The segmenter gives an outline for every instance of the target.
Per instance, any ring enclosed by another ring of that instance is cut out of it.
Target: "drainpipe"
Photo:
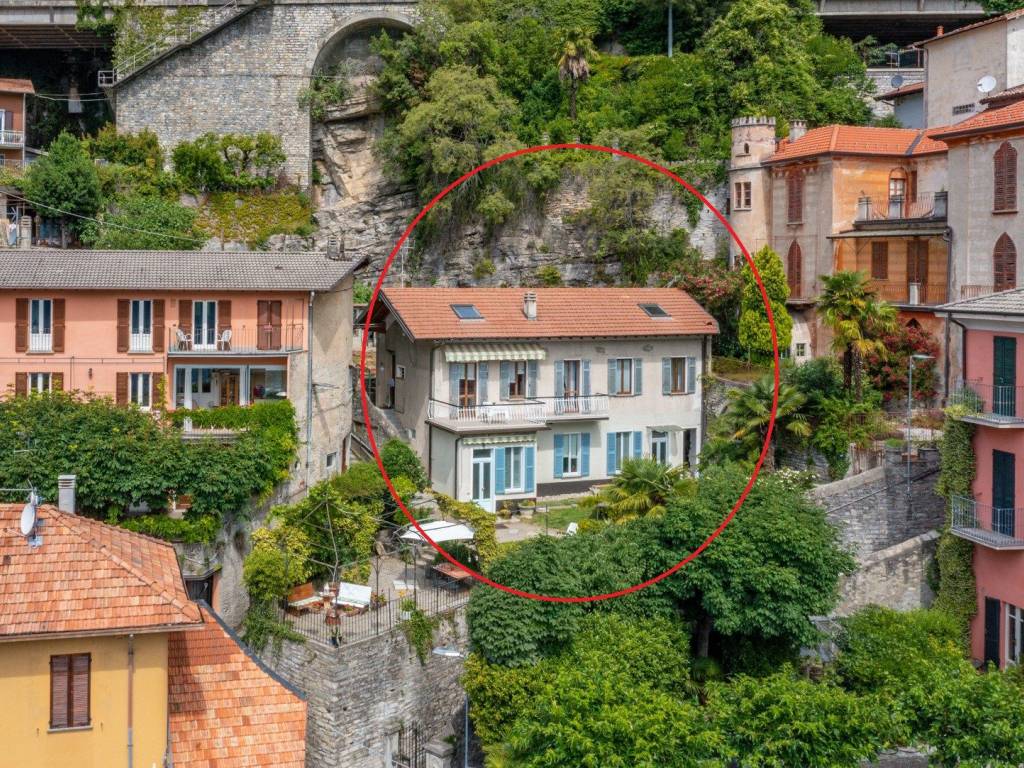
[[[434,397],[434,367],[436,347],[432,346],[429,355],[429,373],[428,396],[428,407]],[[427,425],[428,429],[428,450],[427,463],[428,477],[433,483],[432,462],[432,447],[433,429],[432,425]]]
[[[128,635],[128,689],[127,736],[127,746],[128,768],[133,768],[133,681],[135,664],[134,661],[134,635]]]
[[[306,394],[307,398],[306,411],[306,447],[305,470],[305,482],[308,490],[310,483],[311,451],[313,400],[313,322],[315,291],[310,291],[307,319],[307,381]]]
[[[947,399],[950,389],[950,344],[951,340],[950,317],[947,313],[944,324],[944,368],[943,372],[944,380],[943,394]],[[946,266],[947,276],[947,302],[954,301],[953,294],[953,276],[952,272],[953,262],[952,256],[953,240],[953,229],[948,226],[942,238],[947,244],[947,262]]]

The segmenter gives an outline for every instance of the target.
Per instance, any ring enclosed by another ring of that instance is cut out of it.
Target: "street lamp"
[[[907,462],[907,471],[906,475],[907,487],[908,511],[912,492],[911,487],[911,441],[912,419],[913,377],[914,361],[921,361],[933,359],[933,355],[919,354],[911,354],[908,359],[908,383],[907,416],[906,450]]]
[[[469,704],[469,697],[467,691],[464,700],[464,726],[463,749],[463,768],[468,768],[469,734],[469,720],[468,716]],[[456,648],[448,647],[436,647],[432,649],[432,654],[438,656],[446,658],[452,658],[465,659],[467,656]]]

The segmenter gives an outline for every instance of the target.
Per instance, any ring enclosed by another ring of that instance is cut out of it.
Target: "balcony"
[[[1002,550],[1024,550],[1024,508],[998,508],[963,497],[953,497],[951,501],[952,521],[951,530],[954,535],[993,549]]]
[[[963,407],[966,411],[963,421],[999,428],[1017,428],[1024,427],[1024,386],[996,385],[985,383],[980,380],[961,381],[948,398],[948,404]]]
[[[932,224],[945,221],[947,217],[948,192],[943,191],[932,193],[919,193],[913,200],[901,195],[880,198],[867,196],[858,197],[855,224],[859,227],[863,225],[877,225],[888,226],[899,223],[909,223]]]
[[[925,307],[943,304],[947,301],[947,287],[945,283],[912,283],[877,280],[873,280],[872,286],[881,298],[887,302],[899,306],[912,307],[921,306]]]
[[[992,285],[972,284],[961,285],[960,294],[960,300],[977,298],[991,294],[998,291],[996,287]],[[1003,290],[1003,288],[999,288],[998,290]]]
[[[24,146],[24,131],[0,130],[0,148],[20,148]]]
[[[276,326],[233,326],[229,328],[180,328],[174,325],[167,330],[167,348],[169,356],[276,355],[302,351],[305,347],[305,327],[301,323]],[[145,344],[145,338],[132,339],[132,344]]]
[[[491,429],[524,428],[535,429],[550,422],[607,419],[609,406],[607,394],[575,397],[541,398],[463,406],[433,399],[428,402],[428,421],[453,431],[487,431]]]

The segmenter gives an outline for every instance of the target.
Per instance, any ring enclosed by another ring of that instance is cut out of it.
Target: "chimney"
[[[537,297],[536,293],[531,291],[525,294],[523,308],[524,314],[528,320],[537,320]]]
[[[796,141],[805,135],[807,131],[807,123],[803,120],[794,120],[790,122],[789,140],[792,142]]]
[[[75,514],[76,508],[76,475],[58,475],[58,509],[63,512],[71,514]]]
[[[18,246],[22,249],[30,249],[32,246],[32,217],[26,214],[21,216],[19,220],[18,231]]]
[[[936,30],[936,37],[943,36],[944,32],[944,27],[941,25],[939,25]]]

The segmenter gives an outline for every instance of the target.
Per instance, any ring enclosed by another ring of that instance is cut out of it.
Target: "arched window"
[[[1004,232],[996,242],[993,253],[993,284],[995,292],[1016,288],[1017,254],[1013,240]]]
[[[1003,142],[994,154],[994,186],[993,211],[1011,211],[1016,210],[1017,198],[1017,150],[1007,142]]]
[[[800,245],[794,240],[788,250],[787,259],[787,280],[791,297],[802,297],[802,254]]]

